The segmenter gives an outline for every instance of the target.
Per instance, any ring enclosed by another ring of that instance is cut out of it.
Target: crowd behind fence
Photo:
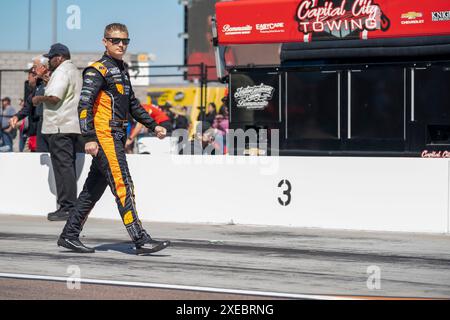
[[[229,128],[227,90],[226,88],[221,99],[213,101],[208,95],[208,86],[217,86],[225,88],[225,84],[208,80],[210,73],[214,72],[215,66],[208,66],[204,64],[188,65],[171,65],[139,66],[132,62],[129,71],[133,71],[132,78],[148,78],[150,85],[143,87],[134,87],[141,92],[141,103],[147,106],[151,104],[167,115],[168,119],[166,125],[169,130],[169,137],[171,132],[175,132],[179,135],[180,130],[186,130],[189,140],[187,146],[185,141],[177,149],[180,154],[195,154],[207,152],[213,154],[227,154],[226,139]],[[28,118],[23,119],[13,128],[9,127],[8,123],[12,116],[21,110],[25,99],[27,75],[31,69],[0,69],[0,96],[2,100],[2,107],[0,111],[0,118],[2,125],[0,133],[0,152],[36,152],[35,147],[30,145],[30,137],[27,132],[29,124]],[[199,92],[197,100],[190,105],[179,105],[174,101],[168,101],[163,104],[159,104],[157,99],[152,98],[145,101],[143,90],[148,90],[155,82],[160,86],[165,86],[164,82],[155,80],[165,78],[180,85],[183,84],[196,87]],[[152,153],[145,145],[145,141],[152,141],[152,134],[144,129],[139,130],[132,144],[128,145],[127,149],[129,153]],[[130,118],[127,132],[130,135],[136,127],[137,123]],[[149,72],[139,72],[146,68],[150,69]],[[173,143],[173,139],[168,138]]]

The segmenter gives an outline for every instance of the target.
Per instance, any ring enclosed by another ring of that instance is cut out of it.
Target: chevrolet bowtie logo
[[[419,18],[422,18],[423,16],[423,14],[418,12],[410,12],[402,14],[401,18],[403,19],[407,19],[411,20]]]

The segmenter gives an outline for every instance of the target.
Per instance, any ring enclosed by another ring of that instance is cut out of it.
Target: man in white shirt
[[[38,105],[44,103],[43,118],[42,133],[48,135],[49,148],[55,177],[57,193],[57,200],[59,209],[54,212],[48,214],[49,221],[63,221],[67,220],[70,211],[74,206],[77,196],[77,178],[75,164],[77,152],[83,152],[83,148],[84,144],[82,143],[77,110],[82,86],[82,77],[76,66],[72,63],[69,49],[64,45],[58,43],[51,46],[49,53],[43,56],[49,59],[49,66],[52,74],[45,90],[45,96],[37,96],[33,98],[33,104]]]

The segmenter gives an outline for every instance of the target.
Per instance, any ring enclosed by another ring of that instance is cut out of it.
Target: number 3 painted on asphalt
[[[287,190],[283,191],[283,193],[286,197],[287,195],[287,200],[285,201],[279,197],[278,198],[278,202],[283,206],[288,206],[290,203],[292,198],[291,193],[292,189],[291,182],[290,184],[289,180],[281,180],[278,185],[278,188],[280,188],[284,185],[286,184],[288,188]]]

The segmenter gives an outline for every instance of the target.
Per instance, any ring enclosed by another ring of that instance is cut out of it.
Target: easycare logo
[[[284,23],[282,22],[278,22],[280,23],[270,23],[260,24],[256,24],[256,29],[259,31],[273,30],[281,28],[284,28]]]

